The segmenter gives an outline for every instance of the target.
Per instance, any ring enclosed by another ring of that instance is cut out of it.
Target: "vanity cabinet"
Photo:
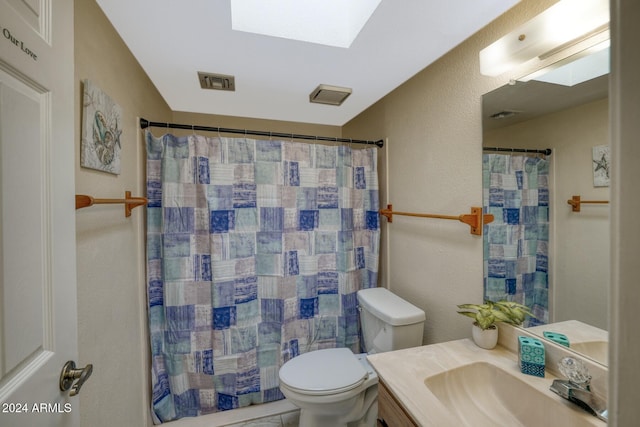
[[[380,381],[378,385],[378,427],[406,427],[417,426],[388,389],[384,382]]]

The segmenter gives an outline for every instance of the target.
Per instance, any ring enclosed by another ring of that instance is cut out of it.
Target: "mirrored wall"
[[[554,332],[566,335],[573,349],[606,364],[609,281],[609,205],[605,203],[583,203],[577,213],[567,201],[578,195],[584,201],[610,201],[607,175],[610,171],[608,152],[609,142],[608,85],[608,49],[580,59],[599,69],[587,76],[580,67],[560,69],[527,81],[516,81],[483,96],[483,146],[508,150],[484,152],[509,156],[517,150],[530,150],[551,149],[553,154],[545,156],[548,166],[548,252],[545,266],[533,267],[546,269],[548,280],[548,325],[536,326],[530,329],[543,336],[543,332]],[[517,255],[524,248],[516,247],[504,251],[506,257]],[[513,269],[524,268],[515,261]],[[505,287],[505,296],[510,293],[509,285]],[[541,154],[524,154],[540,158]],[[488,252],[485,239],[485,258]],[[538,289],[538,299],[543,291]]]

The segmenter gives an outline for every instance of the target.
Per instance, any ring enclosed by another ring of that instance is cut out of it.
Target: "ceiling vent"
[[[201,88],[205,89],[220,90],[231,91],[235,91],[235,77],[230,75],[217,74],[198,72],[198,77],[200,82]]]
[[[310,102],[317,103],[340,106],[344,101],[353,91],[349,88],[339,87],[321,84],[309,95]]]
[[[520,111],[512,110],[505,110],[491,115],[490,118],[495,119],[503,119],[508,118],[520,113]]]

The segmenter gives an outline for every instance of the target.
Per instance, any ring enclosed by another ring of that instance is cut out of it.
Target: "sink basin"
[[[608,341],[586,341],[588,342],[571,343],[570,348],[575,351],[579,352],[593,359],[598,362],[605,364],[608,364]]]
[[[440,402],[466,426],[508,426],[545,427],[556,425],[565,427],[590,425],[597,426],[605,425],[597,419],[571,403],[560,400],[548,389],[551,380],[533,377],[524,380],[525,375],[518,372],[514,365],[514,372],[509,372],[488,362],[475,362],[428,377],[424,383]],[[532,385],[527,381],[538,381],[538,385],[544,385],[542,390]]]

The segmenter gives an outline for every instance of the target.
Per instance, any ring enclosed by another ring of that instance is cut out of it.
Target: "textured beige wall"
[[[392,203],[396,210],[455,215],[469,212],[471,206],[481,206],[481,158],[482,152],[481,95],[507,83],[510,76],[491,78],[480,76],[478,55],[480,50],[553,4],[553,0],[524,0],[519,4],[395,90],[344,126],[343,135],[347,137],[388,138],[388,144],[380,154],[380,164],[385,166],[381,180],[389,183],[381,192],[381,204]],[[456,312],[456,304],[482,301],[482,237],[469,235],[469,227],[456,221],[395,217],[393,224],[383,224],[382,256],[381,263],[383,284],[398,294],[426,311],[424,342],[428,344],[470,336],[470,323]]]
[[[176,111],[173,115],[172,121],[175,123],[201,125],[205,126],[252,130],[316,136],[337,137],[341,137],[341,127],[335,126],[283,121],[270,120],[228,116],[203,114],[199,113],[182,112]],[[189,134],[193,131],[173,130],[174,134]],[[248,135],[249,138],[258,139],[264,139],[268,137]],[[242,135],[236,134],[223,134],[223,136],[236,137],[242,137]],[[215,134],[207,133],[211,136],[216,136]],[[206,135],[206,132],[199,132]]]
[[[608,329],[609,260],[609,207],[604,205],[585,205],[580,213],[573,213],[566,201],[573,195],[581,195],[583,200],[609,200],[609,187],[593,187],[592,147],[609,143],[609,129],[608,100],[604,99],[492,131],[484,132],[484,146],[542,149],[550,148],[554,151],[549,159],[551,167],[550,200],[550,281],[553,321],[576,319],[604,329]]]
[[[149,424],[148,345],[145,305],[146,301],[144,255],[144,209],[134,210],[131,217],[125,218],[123,205],[100,205],[76,211],[77,243],[78,330],[80,364],[94,363],[93,375],[80,394],[81,426],[143,426]],[[170,119],[171,111],[119,37],[94,1],[75,1],[76,163],[76,193],[102,198],[122,198],[126,189],[132,191],[133,195],[144,195],[143,175],[144,153],[136,116],[151,116],[157,119]],[[121,175],[114,175],[80,167],[82,83],[86,78],[98,86],[122,107]]]

